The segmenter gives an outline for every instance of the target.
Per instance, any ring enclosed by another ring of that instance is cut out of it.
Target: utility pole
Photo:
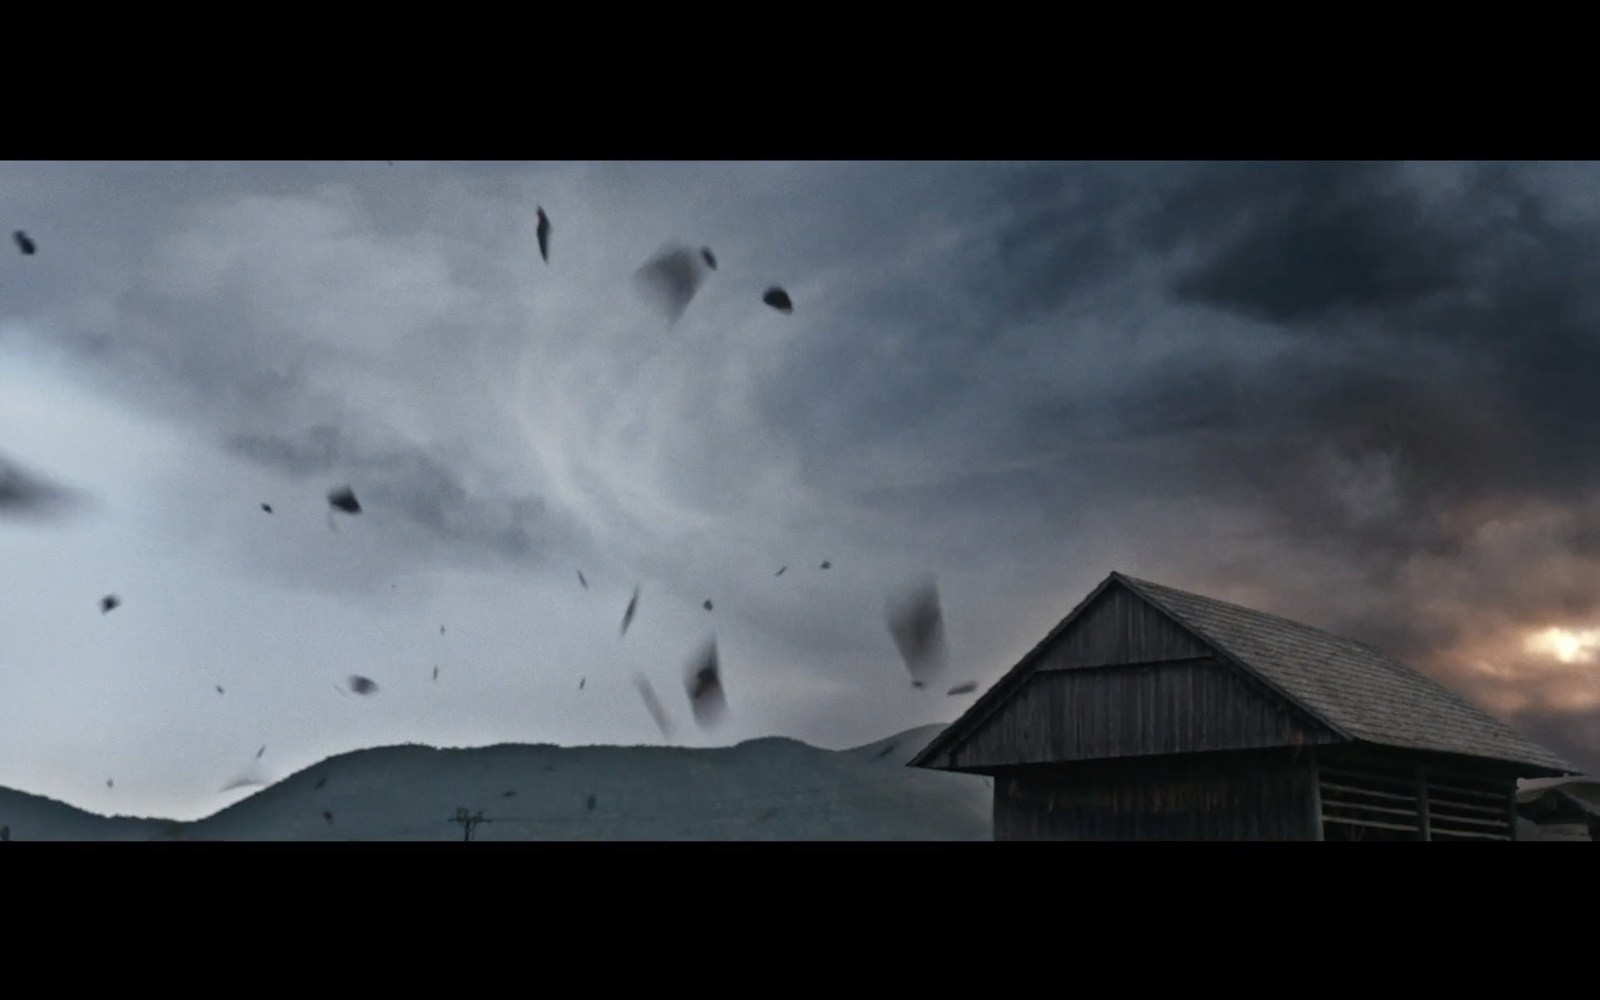
[[[492,821],[485,818],[481,809],[475,814],[470,814],[466,808],[458,807],[454,816],[449,820],[462,825],[464,833],[464,842],[470,842],[473,838],[475,829],[479,824]]]

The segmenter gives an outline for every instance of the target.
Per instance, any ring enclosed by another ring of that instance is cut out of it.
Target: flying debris
[[[789,314],[793,312],[793,304],[787,292],[781,288],[775,286],[770,288],[763,294],[762,301],[772,308],[782,313]]]
[[[775,574],[775,577],[783,575],[784,572],[786,572],[787,566],[785,566],[779,569]]]
[[[714,636],[687,666],[685,673],[685,683],[695,720],[703,727],[712,725],[721,719],[726,709],[726,700],[721,681],[716,643]]]
[[[596,795],[592,793],[588,795],[586,802],[586,807],[588,811],[593,811],[595,808],[597,803],[597,799]]]
[[[364,695],[375,693],[378,689],[378,685],[370,679],[359,675],[353,675],[348,678],[347,683],[350,689],[357,694]]]
[[[713,603],[710,599],[706,599],[703,604],[703,609],[709,612],[713,610]]]
[[[331,491],[328,495],[328,501],[331,507],[352,515],[356,515],[362,513],[362,508],[351,488],[347,486]]]
[[[584,589],[588,589],[587,581],[581,570],[577,571],[577,575],[581,585]]]
[[[256,755],[256,759],[261,759],[266,749],[266,745],[263,745],[258,751]]]
[[[625,635],[635,615],[640,591],[639,587],[637,584],[635,589],[623,616],[619,638]]]
[[[106,785],[108,789],[114,787],[114,783],[112,779],[107,779]]]
[[[332,811],[324,811],[322,815],[326,822],[331,825],[334,821],[334,817]]]
[[[261,503],[260,506],[261,510],[268,514],[272,514],[273,510],[270,504],[266,503]]]
[[[898,743],[891,742],[890,744],[873,757],[880,760],[888,756],[897,749]]]
[[[956,696],[970,693],[976,690],[977,686],[976,682],[964,682],[953,687],[947,692],[947,696]]]
[[[433,683],[437,681],[439,674],[439,668],[436,664],[432,670],[432,677]]]
[[[445,634],[445,627],[442,623],[439,630],[441,635]]]
[[[936,582],[930,580],[910,589],[900,597],[889,602],[886,618],[891,635],[908,671],[919,687],[944,669],[945,643],[943,616]]]
[[[664,709],[648,679],[641,674],[635,674],[635,684],[647,708],[665,739],[671,739],[671,723]]]
[[[580,678],[579,690],[583,690],[586,682],[586,677],[582,677],[584,678]]]
[[[551,226],[548,218],[541,206],[536,206],[536,212],[538,221],[536,234],[542,259],[547,264]]]
[[[225,694],[224,688],[220,685],[216,685],[216,690],[219,695]]]
[[[245,776],[237,779],[220,789],[219,794],[245,787],[252,787],[265,786],[267,782],[259,778]]]
[[[717,270],[717,262],[713,253],[709,247],[702,247],[700,251],[701,256],[709,268],[713,270]]]
[[[323,775],[314,785],[314,790],[319,790],[324,787],[327,781],[327,776]]]
[[[503,797],[508,798],[514,797],[516,794],[516,790],[507,790],[502,793]]]
[[[640,268],[635,275],[636,288],[647,298],[653,300],[670,323],[677,323],[704,281],[703,260],[700,255],[686,247],[674,245],[666,248]]]
[[[825,559],[821,564],[821,569],[826,570],[831,568],[831,562]]]
[[[103,614],[108,613],[122,604],[120,598],[113,594],[108,595],[101,599],[100,606]]]
[[[13,237],[23,255],[34,255],[36,252],[36,244],[24,231],[18,230],[13,233]]]
[[[915,689],[924,689],[927,685],[922,681],[913,680],[912,684]]]

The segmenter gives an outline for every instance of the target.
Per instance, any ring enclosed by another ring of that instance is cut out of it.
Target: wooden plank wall
[[[1084,668],[1041,672],[1032,677],[944,758],[949,767],[978,768],[1314,744],[1333,740],[1333,735],[1265,688],[1223,662],[1205,659],[1122,667]]]
[[[996,780],[995,840],[1176,841],[1250,841],[1315,839],[1309,806],[1313,786],[1306,760],[1269,752],[1252,754],[1209,754],[1159,760],[1092,763],[1027,768]]]
[[[1325,835],[1332,840],[1395,839],[1450,841],[1515,840],[1514,779],[1460,765],[1443,765],[1403,752],[1386,753],[1373,747],[1354,752],[1330,753],[1319,762],[1320,792]]]
[[[1170,661],[1209,656],[1213,651],[1203,642],[1122,585],[1115,584],[1102,593],[1042,655],[1040,667],[1050,669]]]

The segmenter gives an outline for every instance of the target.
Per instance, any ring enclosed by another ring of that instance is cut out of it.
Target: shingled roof
[[[1576,773],[1580,770],[1422,673],[1373,648],[1298,622],[1114,573],[961,718],[911,762],[914,767],[932,759],[968,728],[964,723],[988,715],[1028,674],[1039,654],[1106,587],[1119,582],[1214,648],[1220,655],[1259,677],[1279,693],[1346,738],[1384,746],[1476,757],[1527,765],[1558,772]]]

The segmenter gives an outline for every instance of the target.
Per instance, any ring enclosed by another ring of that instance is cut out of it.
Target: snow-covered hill
[[[483,816],[471,831],[474,840],[991,840],[991,790],[985,778],[909,769],[903,765],[943,728],[935,724],[852,750],[830,751],[785,738],[759,739],[728,748],[497,746],[463,749],[398,746],[357,751],[328,759],[199,821],[186,824],[99,817],[39,797],[0,791],[0,824],[10,825],[12,840],[463,840],[467,832],[457,816]]]

